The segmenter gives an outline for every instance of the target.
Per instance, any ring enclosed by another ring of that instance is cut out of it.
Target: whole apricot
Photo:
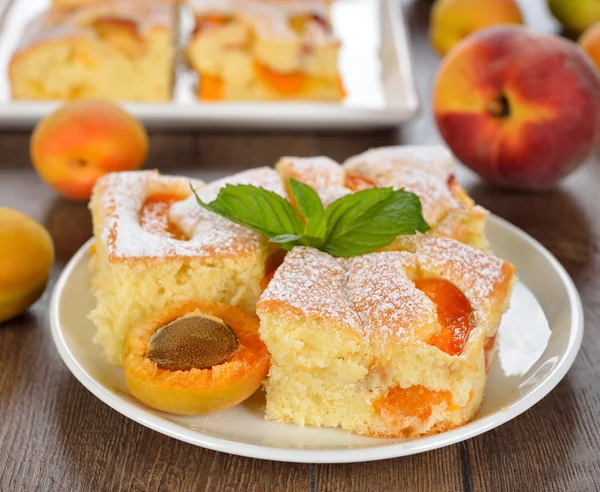
[[[587,29],[582,35],[578,41],[579,46],[588,54],[598,68],[600,69],[600,21]]]
[[[53,242],[49,233],[42,225],[21,212],[8,208],[0,208],[0,322],[10,319],[22,313],[40,297],[46,286],[49,277],[54,256],[54,249]]]
[[[523,19],[516,0],[436,0],[431,9],[429,35],[432,45],[441,55],[445,55],[458,42],[473,32],[495,25],[504,24],[523,24]]]
[[[40,121],[34,130],[30,144],[31,159],[37,172],[42,179],[64,196],[76,200],[88,200],[96,180],[103,175],[111,172],[136,170],[142,167],[147,157],[149,144],[147,134],[143,126],[132,116],[112,102],[97,100],[81,100],[68,103]]]

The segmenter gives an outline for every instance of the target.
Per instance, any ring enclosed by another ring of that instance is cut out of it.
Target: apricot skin
[[[579,46],[588,54],[600,71],[600,22],[597,22],[585,31],[578,41]]]
[[[142,167],[148,154],[148,137],[146,131],[138,121],[115,104],[107,101],[91,100],[81,100],[68,103],[39,122],[34,130],[30,144],[31,159],[37,172],[42,179],[64,196],[71,199],[84,201],[90,198],[93,186],[98,178],[110,172],[136,170]]]
[[[439,54],[444,55],[448,53],[457,42],[474,32],[494,25],[505,24],[523,24],[523,19],[516,0],[436,0],[432,6],[429,33],[430,41]]]
[[[123,367],[127,385],[132,395],[141,402],[152,408],[169,413],[181,415],[196,415],[219,411],[237,405],[252,395],[260,386],[268,371],[269,363],[269,354],[258,334],[258,319],[239,309],[219,302],[184,301],[159,310],[138,326],[132,328],[125,338],[123,348]],[[188,371],[169,371],[158,367],[156,363],[148,358],[147,353],[152,335],[158,328],[195,311],[221,318],[236,334],[240,341],[240,348],[228,362],[206,369],[192,369]]]
[[[22,313],[40,297],[44,291],[50,274],[54,256],[54,246],[50,235],[43,226],[26,215],[13,209],[5,208],[0,208],[0,323],[8,320]]]

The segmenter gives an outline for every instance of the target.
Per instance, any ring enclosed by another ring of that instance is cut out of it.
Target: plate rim
[[[81,259],[88,251],[94,239],[90,238],[69,261],[61,273],[52,292],[49,315],[52,338],[62,360],[73,375],[85,388],[104,403],[126,417],[161,434],[207,449],[246,457],[285,462],[308,463],[347,463],[372,461],[407,456],[440,448],[466,440],[500,426],[520,415],[535,405],[559,384],[573,364],[581,346],[584,329],[584,311],[579,293],[571,277],[552,253],[534,238],[506,220],[490,213],[489,220],[497,223],[531,245],[548,260],[559,276],[567,291],[569,304],[572,309],[571,328],[567,347],[562,358],[542,382],[533,389],[530,394],[504,411],[500,419],[496,413],[480,420],[478,425],[465,431],[466,425],[447,432],[410,441],[411,446],[407,448],[404,442],[373,447],[323,450],[311,448],[301,449],[264,446],[238,442],[205,434],[197,430],[189,430],[196,435],[192,438],[182,431],[184,427],[163,417],[142,412],[131,403],[112,394],[83,368],[70,350],[60,328],[59,309],[61,294],[73,271]]]

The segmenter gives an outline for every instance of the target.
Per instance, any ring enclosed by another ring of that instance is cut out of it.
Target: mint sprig
[[[227,185],[220,190],[216,200],[205,204],[192,187],[198,204],[205,209],[264,235],[272,242],[277,243],[286,251],[298,245],[311,246],[338,257],[348,257],[361,255],[386,247],[399,235],[427,232],[430,228],[423,217],[420,199],[414,193],[390,188],[372,188],[347,195],[333,202],[325,209],[316,191],[309,186],[291,178],[290,188],[297,205],[297,210],[285,199],[273,192],[250,185]]]

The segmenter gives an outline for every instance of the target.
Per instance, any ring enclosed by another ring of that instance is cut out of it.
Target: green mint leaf
[[[404,234],[413,234],[417,231],[424,232],[430,229],[422,215],[421,204],[417,195],[403,190],[394,190],[390,188],[373,188],[342,197],[331,204],[326,210],[327,232],[325,242],[322,250],[334,256],[350,257],[369,253],[387,246],[398,236]]]
[[[304,231],[305,235],[310,236],[315,241],[316,239],[317,248],[322,246],[326,232],[325,210],[318,194],[313,188],[291,177],[290,182],[290,189],[296,201],[297,206],[299,210],[305,218],[305,227]]]
[[[204,203],[192,187],[198,203],[201,207],[224,217],[236,223],[249,228],[270,238],[288,234],[302,236],[304,229],[301,219],[296,211],[287,200],[275,193],[267,190],[249,185],[228,185],[220,189],[217,199],[209,203]]]
[[[268,242],[279,243],[295,242],[297,241],[303,237],[302,235],[288,234],[283,234],[270,238]]]
[[[317,193],[308,186],[291,178],[290,187],[302,217],[287,200],[273,192],[250,185],[227,185],[220,190],[216,199],[209,203],[204,203],[190,184],[197,201],[201,207],[260,233],[287,250],[299,245],[314,247],[337,257],[348,257],[369,253],[387,246],[399,235],[428,231],[429,227],[422,215],[421,202],[415,194],[390,188],[373,188],[342,197],[334,202],[325,211]]]

